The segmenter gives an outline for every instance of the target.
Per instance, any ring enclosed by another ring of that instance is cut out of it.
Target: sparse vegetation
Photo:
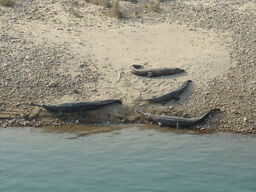
[[[124,1],[128,1],[132,3],[137,3],[139,1],[135,0],[122,0]]]
[[[4,6],[9,7],[13,6],[15,3],[15,1],[13,0],[0,0],[0,5]]]
[[[70,8],[69,11],[71,14],[78,18],[82,18],[83,17],[79,11],[74,9],[75,8]]]
[[[111,8],[112,6],[112,5],[110,1],[111,0],[104,0],[103,5],[105,8]]]
[[[142,14],[141,10],[137,10],[139,9],[135,10],[135,17],[139,19],[140,18],[142,18]]]
[[[86,2],[91,3],[97,5],[101,5],[107,8],[111,8],[112,6],[110,0],[86,0]]]
[[[113,3],[112,7],[110,11],[110,16],[115,17],[119,19],[123,18],[123,15],[120,9],[119,0],[115,0]]]
[[[67,2],[73,6],[78,7],[79,5],[80,4],[76,1],[74,0],[70,0]]]
[[[161,11],[160,10],[160,4],[161,0],[155,0],[155,1],[151,3],[145,7],[148,11],[157,12]]]

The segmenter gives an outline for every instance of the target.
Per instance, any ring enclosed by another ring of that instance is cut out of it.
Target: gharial
[[[161,126],[166,126],[176,128],[178,129],[181,128],[191,127],[202,122],[211,114],[216,111],[219,111],[219,109],[212,109],[212,110],[206,113],[199,117],[195,118],[188,118],[172,116],[158,115],[157,115],[150,113],[146,113],[141,111],[137,111],[140,113],[144,115],[145,117]]]
[[[84,102],[77,102],[65,103],[54,105],[43,105],[31,103],[31,105],[36,106],[42,107],[48,111],[56,113],[79,113],[81,117],[84,116],[84,115],[86,111],[100,108],[104,106],[116,103],[118,103],[122,104],[122,101],[120,100],[104,100],[100,101]]]

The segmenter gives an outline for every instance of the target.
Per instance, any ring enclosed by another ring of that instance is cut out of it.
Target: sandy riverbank
[[[135,123],[146,122],[134,111],[146,103],[136,102],[136,100],[160,95],[178,87],[186,80],[191,79],[193,83],[178,102],[172,101],[165,105],[154,104],[143,106],[145,110],[159,114],[181,116],[185,113],[193,117],[215,108],[219,108],[222,112],[214,116],[205,124],[198,126],[204,128],[243,132],[255,132],[256,124],[256,54],[256,3],[252,1],[235,2],[229,1],[167,1],[160,3],[160,9],[155,12],[145,6],[145,2],[139,0],[137,4],[125,1],[120,2],[121,12],[125,15],[123,19],[109,17],[106,13],[109,9],[82,0],[72,1],[56,1],[17,1],[13,7],[6,7],[0,6],[0,74],[1,78],[0,87],[0,122],[2,126],[27,126],[66,125],[96,123]],[[59,119],[45,111],[26,105],[30,102],[51,104],[74,101],[93,101],[102,99],[119,99],[123,100],[123,106],[117,105],[89,112],[84,119],[79,119],[75,116]],[[137,77],[130,73],[129,68],[132,64],[141,64],[147,67],[180,67],[186,70],[186,74],[153,79]]]

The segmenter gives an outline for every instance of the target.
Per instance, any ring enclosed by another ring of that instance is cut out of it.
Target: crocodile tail
[[[123,104],[122,101],[123,100],[117,100],[117,103]]]
[[[137,69],[141,69],[142,67],[142,65],[138,65],[134,64],[133,66],[132,64],[132,68]]]
[[[181,87],[181,89],[182,89],[186,88],[189,83],[193,81],[192,80],[188,80],[186,81],[185,81]]]
[[[214,109],[213,109],[206,113],[207,114],[202,115],[200,119],[203,120],[209,116],[211,114],[215,112],[220,111],[220,109],[216,109],[218,108]]]
[[[192,80],[187,80],[185,83],[187,84],[193,82]]]
[[[30,103],[30,105],[35,106],[36,106],[40,107],[45,108],[45,105],[36,104],[32,103]]]
[[[137,99],[134,101],[146,101],[150,102],[152,100],[150,99]]]
[[[118,103],[122,104],[122,101],[120,100],[113,100],[114,103]]]
[[[138,109],[137,112],[144,115],[146,113],[140,109]]]
[[[150,118],[152,114],[151,113],[147,113],[140,109],[139,110],[138,108],[137,113],[141,114],[147,118]]]
[[[122,101],[120,100],[115,99],[117,100],[107,100],[103,101],[105,105],[111,104],[114,103],[118,103],[122,104]]]

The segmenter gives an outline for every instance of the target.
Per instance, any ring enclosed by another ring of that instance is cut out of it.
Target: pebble
[[[77,93],[76,94],[80,93],[78,89],[73,89],[73,93]]]
[[[48,87],[57,87],[58,86],[58,82],[52,81],[48,84]]]
[[[231,110],[230,112],[234,114],[238,114],[240,113],[236,110],[232,109]]]

